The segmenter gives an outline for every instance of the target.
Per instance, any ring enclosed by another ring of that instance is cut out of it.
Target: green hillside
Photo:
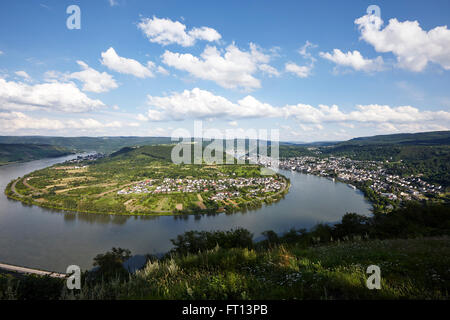
[[[93,213],[124,214],[151,214],[156,215],[229,212],[240,211],[279,201],[289,189],[289,182],[284,177],[274,174],[270,176],[262,175],[260,166],[252,164],[175,164],[171,160],[172,145],[153,145],[137,147],[126,147],[105,157],[94,160],[88,159],[75,159],[33,172],[11,182],[4,191],[8,197],[27,203],[50,208]]]
[[[171,142],[171,138],[163,137],[57,137],[35,136],[0,136],[0,143],[17,144],[17,143],[28,144],[44,144],[64,147],[78,151],[94,151],[109,154],[127,146],[146,145],[151,145],[169,143]]]
[[[34,160],[43,158],[64,156],[73,153],[68,149],[64,147],[44,144],[8,144],[0,143],[0,165],[5,164],[11,162],[21,162]]]
[[[119,159],[123,160],[128,159],[137,159],[141,157],[149,158],[146,160],[152,160],[171,161],[171,151],[173,147],[172,145],[149,145],[151,146],[129,147],[125,147],[115,152],[110,155],[109,159],[119,160]]]
[[[445,187],[450,187],[450,131],[439,131],[437,132],[429,132],[409,134],[398,134],[356,138],[333,145],[316,147],[297,145],[280,146],[280,157],[284,158],[305,156],[328,157],[347,157],[354,160],[377,161],[388,161],[387,165],[390,166],[391,173],[403,176],[412,175],[420,175],[426,181],[432,183],[436,183]]]
[[[384,135],[379,135],[368,137],[361,137],[338,143],[337,146],[350,145],[356,145],[360,146],[378,144],[389,144],[412,145],[450,145],[450,131],[436,131],[434,132],[407,133]]]

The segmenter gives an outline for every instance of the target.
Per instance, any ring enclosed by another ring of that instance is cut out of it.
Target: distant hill
[[[292,145],[296,145],[308,147],[309,147],[330,146],[335,145],[342,142],[343,141],[326,141],[308,142],[281,142],[280,140],[280,145],[285,145],[289,146]]]
[[[68,149],[63,147],[55,146],[44,144],[8,144],[0,143],[0,164],[5,164],[11,162],[19,162],[35,160],[43,158],[64,156],[73,153],[72,151]]]
[[[171,137],[58,137],[36,136],[0,136],[0,143],[15,144],[33,144],[50,145],[63,147],[77,151],[94,151],[108,154],[117,151],[126,146],[147,145],[164,144],[171,143]]]
[[[111,154],[108,158],[125,159],[149,158],[149,160],[160,160],[171,161],[171,151],[174,145],[149,145],[147,146],[129,147],[125,147]]]
[[[408,175],[412,174],[421,175],[422,179],[431,183],[436,183],[445,187],[450,186],[450,131],[437,131],[435,132],[428,132],[408,134],[407,133],[355,138],[350,140],[341,142],[331,145],[280,145],[280,157],[285,158],[289,157],[310,156],[328,157],[329,156],[344,156],[356,160],[387,161],[391,162],[391,170],[393,174]]]
[[[413,145],[450,145],[450,131],[437,131],[433,132],[411,133],[407,133],[384,135],[379,135],[368,137],[361,137],[338,143],[337,146],[348,145],[357,145],[361,146],[366,145],[372,145],[376,144],[380,145],[385,144]]]
[[[450,131],[438,131],[434,132],[429,132],[409,134],[404,133],[400,134],[380,135],[368,137],[361,137],[339,142],[316,142],[310,143],[280,142],[280,156],[291,156],[310,155],[311,153],[308,148],[313,147],[319,148],[323,150],[345,151],[349,151],[355,147],[367,146],[384,146],[388,145],[407,146],[439,146],[450,145]],[[131,148],[137,146],[168,144],[173,143],[170,137],[135,137],[131,136],[111,137],[58,137],[36,136],[0,136],[0,144],[20,144],[51,145],[65,148],[76,151],[94,151],[109,154],[127,151],[129,149],[120,150],[125,147]],[[246,139],[245,144],[248,149],[249,141],[250,140]],[[205,142],[204,146],[210,143]]]

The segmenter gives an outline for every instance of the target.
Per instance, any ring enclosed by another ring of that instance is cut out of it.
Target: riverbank
[[[16,190],[16,184],[21,181],[25,186],[32,187],[25,181],[26,177],[21,177],[10,182],[5,189],[4,193],[8,198],[25,203],[29,205],[34,205],[49,209],[80,213],[113,215],[136,216],[177,216],[188,215],[209,214],[234,213],[242,211],[259,209],[263,205],[270,205],[279,201],[288,193],[291,185],[289,179],[281,175],[276,175],[284,181],[284,188],[273,194],[266,197],[255,197],[258,202],[253,200],[243,201],[238,203],[244,207],[233,205],[226,210],[222,208],[216,211],[213,211],[206,209],[191,211],[187,210],[165,211],[151,211],[151,213],[127,212],[101,212],[85,210],[81,210],[52,205],[48,203],[38,201],[31,197],[26,197]]]
[[[74,294],[63,288],[65,284],[61,279],[57,286],[48,286],[50,279],[37,279],[45,290],[36,299],[65,299],[102,300],[106,299],[199,300],[209,299],[220,300],[305,300],[380,300],[416,299],[427,300],[449,300],[450,275],[448,268],[450,261],[450,237],[431,237],[422,239],[355,240],[305,247],[294,244],[273,245],[269,248],[218,248],[188,255],[175,254],[166,259],[149,261],[143,269],[129,276],[126,281],[102,281],[91,283],[82,282],[80,291]],[[12,279],[0,274],[0,300],[8,294],[10,299],[34,299],[29,294],[27,279]],[[375,265],[381,269],[380,290],[369,290],[367,283],[368,278],[367,267]]]
[[[373,211],[382,212],[375,205],[377,198],[374,197],[373,194],[369,193],[368,192],[367,188],[362,184],[355,181],[350,181],[336,177],[331,177],[327,174],[323,175],[318,172],[304,172],[300,170],[295,170],[288,168],[283,167],[282,169],[285,170],[290,170],[294,172],[298,172],[303,174],[307,174],[319,177],[324,178],[335,183],[341,183],[346,185],[350,188],[352,189],[361,191],[364,195],[365,198],[371,203],[373,210]],[[391,209],[391,210],[394,209],[394,205]]]
[[[228,214],[198,214],[134,216],[128,215],[93,214],[81,214],[32,205],[10,199],[0,192],[0,217],[2,222],[0,226],[0,260],[15,265],[32,266],[40,269],[64,272],[68,265],[78,265],[84,270],[92,269],[92,260],[95,255],[110,249],[119,243],[136,254],[161,254],[171,249],[172,245],[170,241],[187,230],[227,230],[238,227],[246,228],[259,237],[262,231],[271,230],[282,233],[293,227],[300,228],[312,228],[317,222],[332,223],[338,221],[347,212],[356,212],[370,216],[370,205],[359,192],[354,191],[343,184],[336,184],[324,178],[281,170],[280,173],[290,180],[290,188],[283,200],[256,209]],[[0,189],[4,190],[11,181],[35,171],[78,157],[74,155],[69,157],[46,159],[0,167]]]
[[[14,161],[12,162],[0,162],[0,167],[5,165],[17,163],[21,163],[20,162]]]
[[[261,166],[250,164],[204,165],[186,164],[176,165],[171,160],[172,145],[157,145],[123,149],[106,157],[80,157],[57,166],[53,166],[32,172],[8,184],[5,190],[7,197],[28,204],[47,208],[81,213],[127,215],[135,216],[144,215],[156,216],[161,215],[205,214],[230,213],[259,208],[263,205],[279,201],[289,190],[289,181],[284,177],[274,173],[270,176],[261,174]]]
[[[282,234],[269,230],[264,233],[264,239],[259,241],[253,239],[254,235],[246,229],[240,228],[224,231],[188,231],[172,240],[174,247],[161,256],[147,255],[145,266],[131,275],[123,264],[133,253],[125,247],[97,254],[94,259],[98,268],[82,275],[80,291],[73,292],[66,290],[61,280],[42,277],[7,278],[0,274],[0,298],[6,295],[13,299],[30,299],[48,297],[52,299],[131,299],[186,300],[215,299],[221,300],[298,299],[330,300],[381,299],[419,299],[448,300],[450,281],[450,244],[449,231],[450,213],[448,205],[411,205],[387,215],[376,215],[367,217],[351,213],[344,215],[339,223],[332,225],[318,224],[309,231],[294,228]],[[27,286],[43,288],[38,296]],[[370,286],[378,282],[376,290]],[[379,270],[375,279],[373,270]]]
[[[30,143],[26,144],[22,143],[0,143],[0,166],[9,164],[14,163],[20,163],[47,158],[52,158],[61,157],[73,154],[76,154],[73,150],[63,147],[46,144],[36,144]]]

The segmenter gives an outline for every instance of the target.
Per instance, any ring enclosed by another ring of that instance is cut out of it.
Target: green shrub
[[[248,230],[241,228],[228,231],[216,231],[212,232],[200,231],[188,231],[182,235],[178,235],[176,239],[171,240],[175,248],[171,251],[174,253],[179,253],[183,254],[192,253],[196,253],[200,251],[210,250],[217,246],[224,248],[253,248],[253,235]]]

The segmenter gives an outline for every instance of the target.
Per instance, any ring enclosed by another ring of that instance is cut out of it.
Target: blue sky
[[[0,2],[0,135],[27,135],[92,136],[115,135],[168,136],[177,128],[185,128],[192,133],[194,120],[203,120],[203,128],[232,129],[242,133],[246,129],[279,129],[281,140],[301,141],[340,140],[354,137],[388,133],[450,130],[450,31],[447,27],[450,20],[450,1],[379,1],[375,3],[364,1],[173,1],[104,0],[86,1],[31,1],[19,0]],[[68,29],[66,7],[77,4],[81,12],[81,29]],[[380,7],[380,16],[366,14],[369,4]]]

